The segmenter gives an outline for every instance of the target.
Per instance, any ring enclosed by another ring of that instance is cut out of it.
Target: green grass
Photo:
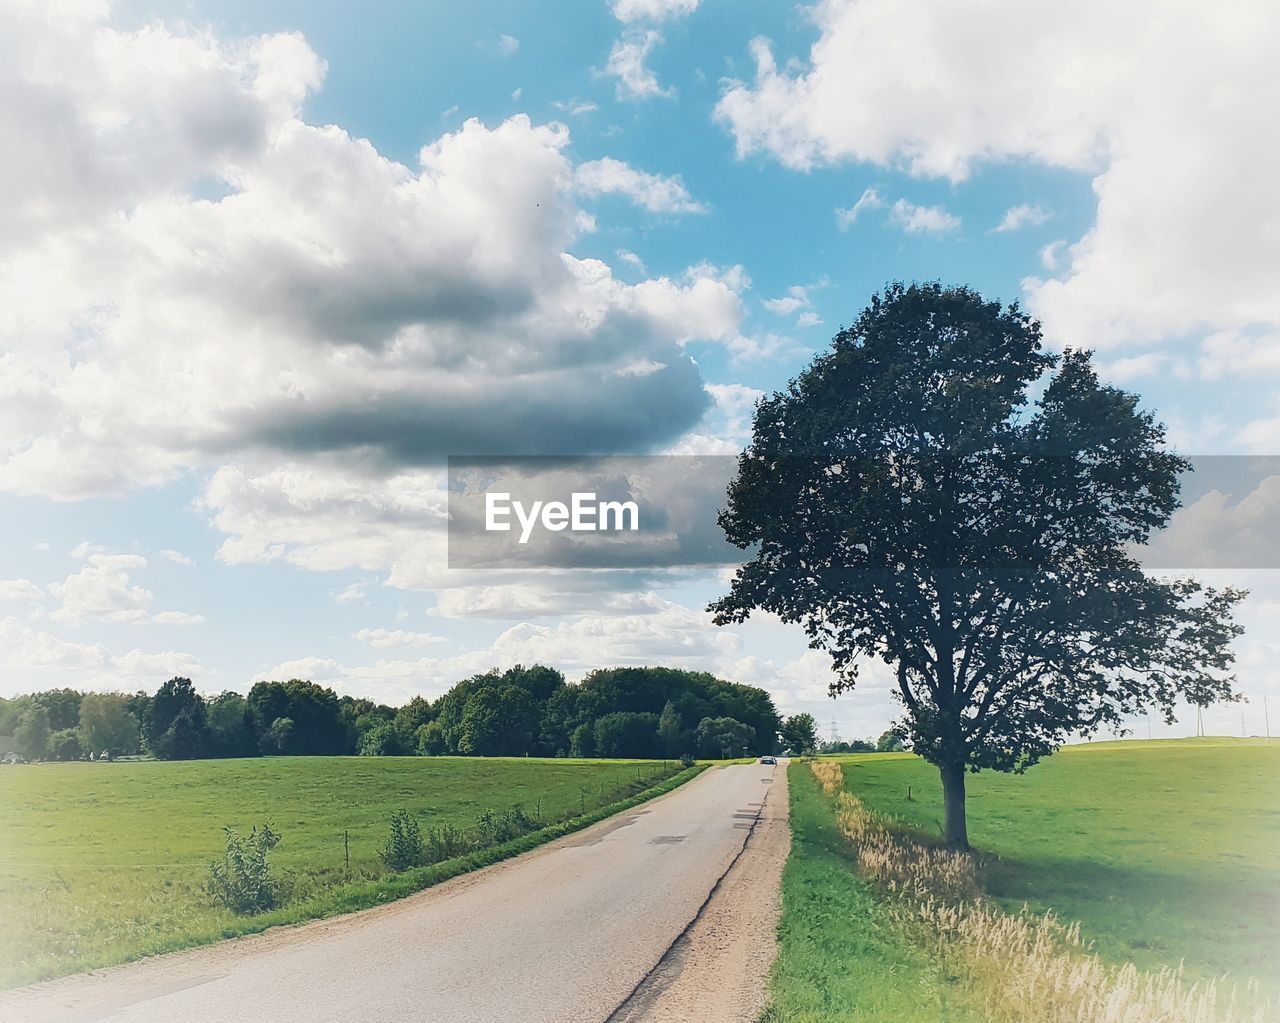
[[[796,763],[789,768],[792,850],[781,879],[783,911],[779,929],[779,955],[771,981],[771,1004],[764,1017],[765,1023],[832,1023],[836,1021],[962,1023],[981,1023],[985,1016],[963,1005],[953,982],[918,948],[914,947],[891,921],[886,907],[856,875],[850,846],[837,831],[831,807],[806,764]]]
[[[0,989],[301,920],[371,906],[539,844],[647,797],[661,764],[633,761],[439,758],[313,758],[49,765],[0,769]],[[426,823],[471,828],[482,809],[504,810],[517,802],[559,824],[492,850],[398,875],[385,875],[378,860],[391,812],[402,807],[426,816]],[[272,861],[297,877],[297,897],[285,908],[255,917],[237,917],[213,906],[202,890],[209,861],[222,855],[224,825],[243,830],[269,820],[284,838]],[[343,831],[350,833],[351,877],[344,868]]]
[[[1021,776],[985,772],[968,778],[970,840],[984,854],[981,885],[1007,909],[1052,910],[1065,920],[1081,920],[1083,936],[1110,962],[1131,961],[1147,969],[1185,962],[1189,976],[1257,977],[1273,994],[1280,994],[1277,950],[1280,946],[1280,741],[1202,739],[1147,742],[1108,742],[1066,748]],[[936,770],[907,753],[842,757],[847,788],[871,808],[931,837],[940,835],[941,793]]]

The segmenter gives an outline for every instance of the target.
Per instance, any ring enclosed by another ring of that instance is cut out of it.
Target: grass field
[[[1021,777],[986,773],[969,777],[970,836],[978,856],[978,878],[983,891],[1011,913],[1024,906],[1080,923],[1083,936],[1106,961],[1152,970],[1184,962],[1190,979],[1230,974],[1237,979],[1255,977],[1274,998],[1280,991],[1280,744],[1249,740],[1205,740],[1103,743],[1067,748]],[[872,1019],[966,1019],[960,997],[945,997],[949,983],[887,920],[884,899],[857,877],[849,846],[836,831],[832,811],[806,766],[792,767],[794,852],[785,873],[781,955],[773,984],[773,1019],[782,1023]],[[841,757],[846,787],[874,812],[897,819],[909,831],[935,838],[940,834],[941,798],[936,770],[906,753]],[[935,1006],[941,997],[950,1008],[941,1014]]]
[[[261,929],[265,926],[357,908],[402,895],[497,855],[472,856],[473,862],[385,877],[378,858],[391,812],[402,807],[425,816],[424,824],[470,828],[484,809],[505,810],[517,802],[551,822],[609,807],[660,781],[661,764],[634,761],[441,758],[310,758],[46,765],[0,769],[0,988]],[[283,909],[250,919],[214,907],[202,889],[209,861],[222,855],[224,825],[244,830],[268,820],[283,837],[272,861],[297,876],[297,897]],[[350,881],[345,868],[343,831],[350,833]],[[528,835],[514,844],[522,848],[537,843]]]

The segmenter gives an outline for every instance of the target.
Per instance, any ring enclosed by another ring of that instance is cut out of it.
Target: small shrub
[[[255,825],[248,836],[239,836],[230,827],[224,828],[226,848],[223,860],[210,862],[206,891],[216,901],[238,915],[252,915],[275,908],[283,903],[288,890],[288,881],[272,872],[268,854],[280,843],[280,835],[265,823],[260,831]]]
[[[680,756],[679,760],[681,767],[686,769],[695,765],[695,758],[690,754],[686,752]]]
[[[503,843],[535,829],[536,823],[527,814],[522,804],[516,804],[505,812],[497,813],[491,810],[484,811],[478,818],[476,831],[479,844],[484,847]]]
[[[391,815],[389,837],[379,857],[390,870],[400,871],[422,865],[427,861],[426,850],[420,828],[415,818],[406,810],[398,810]]]
[[[427,862],[436,863],[463,855],[472,849],[473,843],[461,829],[448,825],[429,828],[426,836]]]

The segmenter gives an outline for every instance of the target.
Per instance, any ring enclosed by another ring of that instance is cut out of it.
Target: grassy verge
[[[982,1023],[984,1015],[957,1001],[954,980],[902,932],[889,909],[856,874],[857,861],[851,846],[838,831],[831,807],[806,764],[793,763],[789,771],[792,850],[783,874],[779,956],[772,978],[771,1005],[763,1019],[768,1023],[835,1023],[839,1021]]]
[[[5,807],[0,839],[0,989],[384,903],[533,848],[675,788],[702,771],[703,765],[666,775],[651,762],[441,758],[292,758],[265,760],[107,765],[69,764],[6,771],[0,778],[0,800]],[[238,917],[212,905],[202,889],[208,862],[220,854],[223,824],[242,829],[269,818],[284,837],[276,861],[297,879],[297,898],[282,909],[251,917]],[[504,809],[519,801],[549,824],[504,844],[399,874],[386,873],[376,861],[391,810],[404,807],[436,824],[470,827],[481,809]],[[343,831],[350,835],[351,871],[344,864]]]

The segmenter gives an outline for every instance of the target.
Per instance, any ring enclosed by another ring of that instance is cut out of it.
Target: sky
[[[295,676],[395,705],[490,668],[543,661],[577,679],[595,667],[662,662],[766,687],[786,714],[805,710],[846,738],[879,734],[896,714],[884,666],[868,664],[857,692],[828,700],[829,661],[794,628],[766,617],[718,629],[703,608],[724,590],[726,567],[625,571],[450,569],[444,460],[457,454],[734,454],[746,443],[754,400],[783,386],[891,279],[964,283],[1039,317],[1049,347],[1092,347],[1105,379],[1140,393],[1180,452],[1197,455],[1270,455],[1280,450],[1280,137],[1271,127],[1280,104],[1280,14],[1268,0],[1071,3],[838,0],[797,6],[754,0],[577,0],[571,3],[98,2],[0,0],[0,190],[0,671],[0,696],[55,686],[134,690],[183,674],[209,693]],[[1209,576],[1250,586],[1238,664],[1247,703],[1206,712],[1209,731],[1262,733],[1264,693],[1280,714],[1280,587],[1272,571],[1221,570]],[[1280,498],[1274,476],[1253,489],[1205,497],[1249,523]],[[1195,718],[1186,715],[1151,734],[1187,735]]]

